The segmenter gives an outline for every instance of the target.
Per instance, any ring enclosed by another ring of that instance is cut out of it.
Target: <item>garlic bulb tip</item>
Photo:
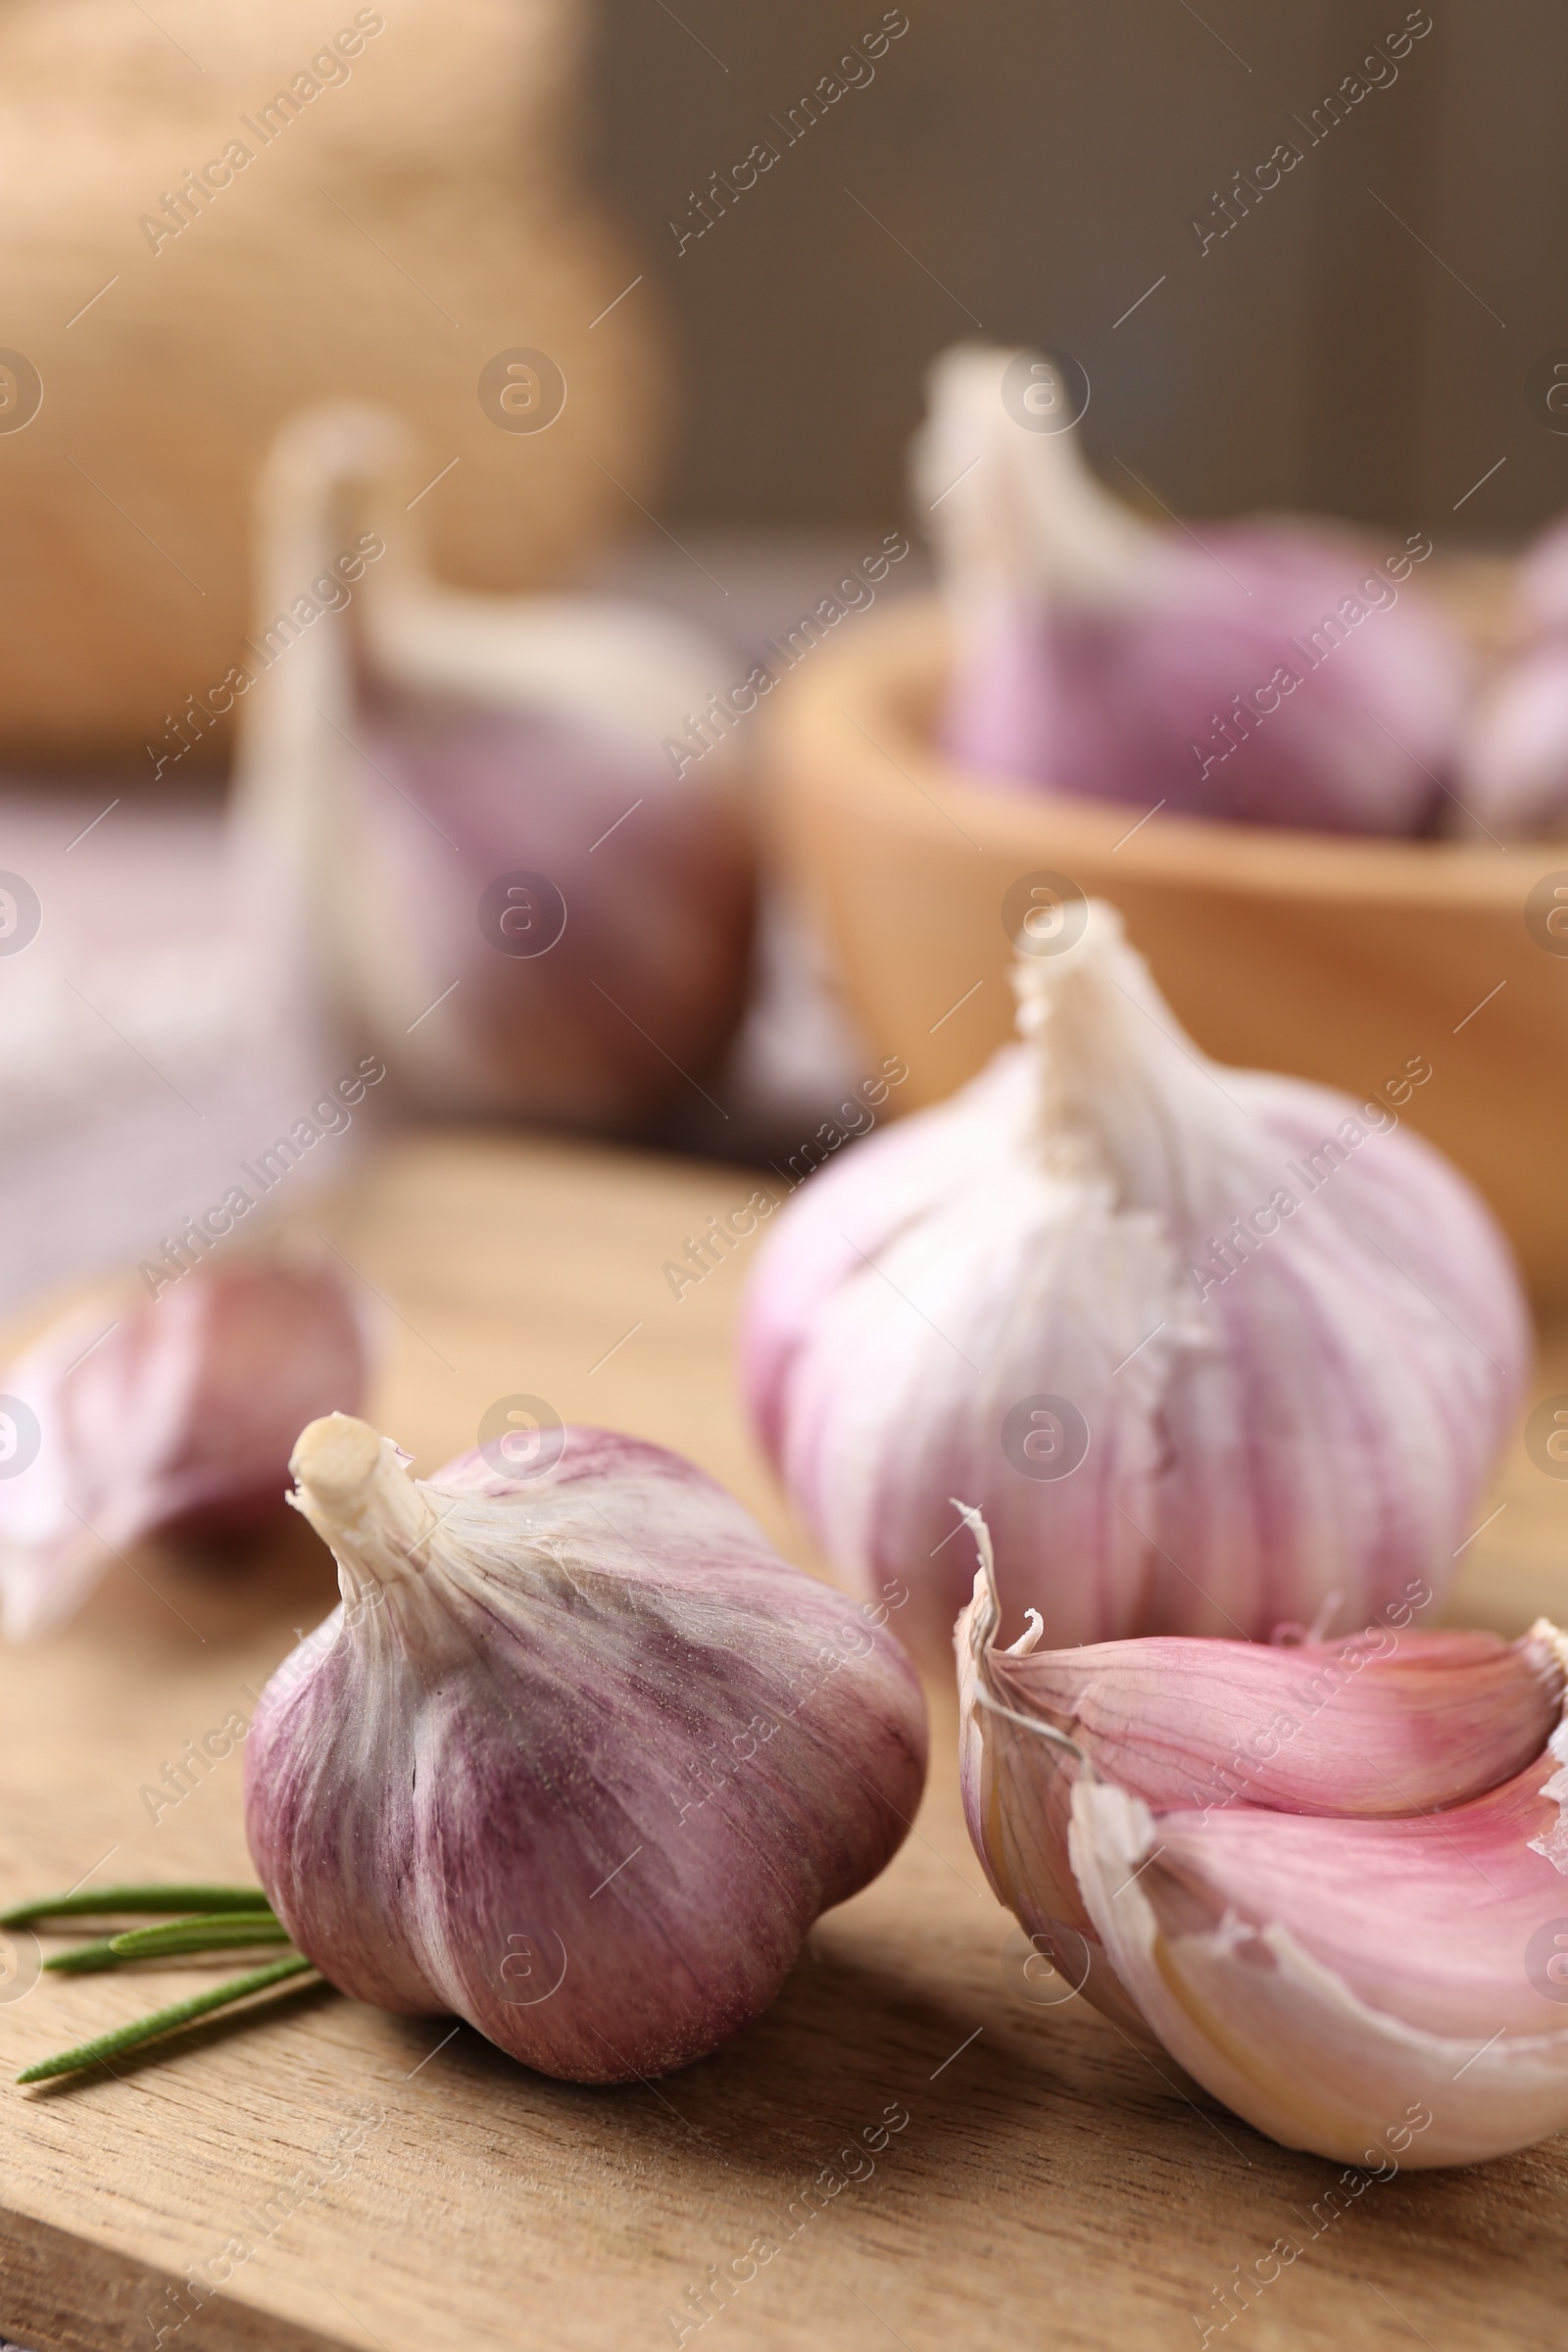
[[[383,1451],[382,1440],[368,1423],[338,1411],[313,1420],[301,1434],[290,1460],[290,1470],[301,1489],[320,1503],[341,1504],[351,1499],[370,1480]]]

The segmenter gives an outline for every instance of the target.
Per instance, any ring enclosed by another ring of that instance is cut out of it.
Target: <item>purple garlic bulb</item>
[[[457,1108],[481,1106],[601,1126],[648,1112],[685,1085],[682,1069],[707,1070],[727,1041],[743,1001],[752,906],[749,855],[734,806],[702,779],[678,781],[658,750],[637,751],[582,715],[501,707],[413,691],[384,679],[366,682],[355,727],[368,765],[358,780],[364,828],[359,881],[385,920],[360,933],[361,1015],[393,1066],[421,1100]],[[387,1010],[411,990],[437,999],[449,973],[456,982],[446,1002],[405,1038]]]
[[[943,731],[950,752],[1002,789],[1039,788],[1235,821],[1347,832],[1412,834],[1433,823],[1453,771],[1468,667],[1465,645],[1413,585],[1412,568],[1433,551],[1420,534],[1374,562],[1358,539],[1325,524],[1263,520],[1154,528],[1106,492],[1087,467],[1075,427],[1054,428],[1068,414],[1062,382],[1048,361],[971,343],[946,353],[931,372],[929,416],[914,449],[915,489],[930,517],[955,641],[956,664]]]
[[[1265,1639],[1283,1624],[1309,1624],[1330,1604],[1357,1627],[1394,1600],[1436,1599],[1450,1579],[1515,1409],[1531,1353],[1529,1317],[1503,1238],[1468,1183],[1399,1118],[1433,1068],[1417,1056],[1366,1099],[1208,1061],[1183,1034],[1110,907],[1090,902],[1080,934],[1017,964],[1022,1043],[1005,1049],[950,1102],[868,1138],[812,1177],[775,1223],[752,1280],[743,1338],[743,1374],[758,1430],[799,1513],[847,1581],[864,1591],[897,1574],[912,1587],[909,1641],[933,1657],[945,1648],[971,1581],[952,1498],[979,1507],[991,1528],[1004,1605],[1039,1610],[1051,1648],[1159,1633]]]
[[[430,577],[398,471],[412,457],[389,414],[347,406],[306,411],[279,435],[262,488],[261,623],[248,644],[233,844],[259,925],[327,1013],[375,1044],[405,1100],[452,1114],[500,1113],[607,1129],[646,1122],[678,1096],[694,1101],[741,1016],[749,979],[755,861],[733,718],[705,724],[730,663],[722,648],[656,609],[586,593],[505,597],[458,591]],[[695,731],[707,750],[677,752],[675,740]]]
[[[1568,812],[1568,521],[1559,521],[1541,537],[1520,564],[1515,592],[1516,651],[1477,701],[1467,728],[1457,792],[1464,810],[1482,832],[1506,839],[1553,831]]]
[[[455,2014],[530,2067],[571,2081],[618,2081],[658,2074],[711,2052],[776,1995],[814,1918],[875,1878],[902,1843],[924,1784],[927,1728],[919,1682],[877,1607],[860,1607],[783,1562],[733,1498],[697,1467],[657,1446],[600,1430],[567,1427],[557,1457],[527,1481],[497,1474],[482,1454],[464,1455],[427,1483],[411,1480],[394,1445],[362,1422],[336,1413],[306,1428],[295,1451],[296,1502],[336,1555],[344,1603],[282,1666],[266,1690],[246,1747],[247,1834],[260,1880],[296,1943],[342,1991],[404,2014]]]

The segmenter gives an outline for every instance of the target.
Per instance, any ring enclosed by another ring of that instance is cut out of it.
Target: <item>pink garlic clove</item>
[[[0,1482],[0,1619],[9,1640],[24,1640],[56,1627],[72,1615],[118,1553],[156,1534],[223,1535],[263,1524],[283,1509],[289,1447],[301,1413],[362,1401],[369,1352],[364,1319],[339,1277],[326,1266],[238,1255],[194,1266],[148,1297],[140,1283],[115,1286],[51,1326],[0,1379],[0,1412],[13,1399],[24,1409],[6,1418],[30,1461]]]
[[[1093,1921],[1121,1982],[1166,2048],[1213,2093],[1276,2140],[1350,2164],[1379,2167],[1392,2154],[1408,2169],[1474,2163],[1520,2148],[1568,2126],[1568,2029],[1550,1965],[1568,1952],[1568,1885],[1541,1846],[1561,1832],[1549,1754],[1498,1791],[1427,1819],[1342,1822],[1251,1813],[1205,1825],[1185,1814],[1158,1815],[1113,1784],[1082,1780],[1072,1796],[1071,1859]]]
[[[1460,1802],[1495,1787],[1540,1754],[1562,1713],[1565,1674],[1554,1647],[1535,1636],[1511,1643],[1486,1632],[1407,1631],[1414,1609],[1409,1599],[1392,1608],[1387,1622],[1340,1641],[1278,1646],[1236,1641],[1159,1638],[1059,1650],[992,1650],[989,1675],[995,1695],[1067,1734],[1098,1771],[1157,1807],[1251,1806],[1323,1815],[1392,1816]]]
[[[495,1476],[471,1454],[424,1484],[407,1476],[392,1442],[337,1414],[305,1430],[294,1456],[299,1506],[337,1555],[344,1605],[287,1660],[265,1691],[246,1748],[247,1828],[258,1875],[296,1942],[342,1990],[399,2012],[460,2015],[514,2058],[569,2081],[620,2081],[666,2071],[713,2050],[774,1998],[814,1918],[875,1877],[902,1842],[924,1782],[924,1700],[905,1654],[870,1615],[779,1560],[739,1505],[699,1469],[659,1447],[602,1431],[568,1427],[556,1463],[526,1483]]]
[[[961,1781],[970,1834],[995,1889],[1071,1984],[1120,2024],[1153,2035],[1214,2094],[1282,2142],[1358,2165],[1470,2163],[1568,2125],[1568,2021],[1557,1986],[1568,1953],[1568,1838],[1558,1801],[1568,1792],[1562,1637],[1544,1623],[1518,1643],[1384,1627],[1343,1642],[1271,1650],[1228,1642],[1146,1641],[1096,1653],[1000,1647],[989,1541],[977,1513],[965,1512],[982,1549],[973,1601],[958,1625]],[[1443,1775],[1445,1715],[1455,1728],[1452,1777]]]
[[[1359,539],[1318,523],[1205,523],[1199,535],[1145,523],[1089,473],[1076,429],[1044,430],[1016,399],[1015,372],[1031,356],[968,344],[948,353],[932,368],[929,417],[915,449],[916,487],[930,514],[953,621],[956,657],[945,730],[949,749],[1003,789],[1034,786],[1239,821],[1357,832],[1412,833],[1430,821],[1452,767],[1469,664],[1464,643],[1413,585],[1412,568],[1432,548],[1397,547],[1377,563]],[[1066,416],[1064,388],[1047,362],[1034,369],[1059,396],[1053,413]]]
[[[1542,1793],[1554,1765],[1544,1748],[1503,1786],[1452,1807],[1383,1820],[1290,1816],[1240,1806],[1203,1815],[1150,1807],[1154,1828],[1146,1850],[1161,1847],[1158,1912],[1169,1922],[1186,1906],[1203,1905],[1210,1928],[1226,1917],[1279,1927],[1363,2002],[1424,2032],[1482,2039],[1499,2029],[1527,2033],[1565,2027],[1527,1974],[1523,1955],[1536,1927],[1555,1914],[1568,1888],[1541,1846],[1558,1826],[1559,1807]],[[1124,1940],[1115,1927],[1103,1932],[1114,1954]],[[1092,1914],[1099,1909],[1091,1877],[1084,1874]]]

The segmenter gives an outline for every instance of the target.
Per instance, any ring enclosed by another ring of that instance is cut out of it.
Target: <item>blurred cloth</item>
[[[145,803],[74,789],[8,795],[0,806],[0,857],[36,892],[43,915],[37,934],[22,952],[0,956],[0,1309],[87,1272],[159,1256],[183,1220],[220,1202],[240,1167],[293,1129],[337,1072],[324,1037],[281,1013],[280,976],[264,969],[233,910],[220,810]],[[292,1192],[344,1165],[348,1134],[323,1139],[319,1170],[302,1157]]]

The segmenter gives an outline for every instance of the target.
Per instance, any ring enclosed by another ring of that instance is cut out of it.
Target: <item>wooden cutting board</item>
[[[1276,2149],[1077,2000],[1025,1983],[1010,1922],[985,1888],[956,1806],[952,1702],[935,1694],[932,1786],[914,1834],[883,1880],[821,1923],[773,2010],[713,2058],[654,2084],[585,2089],[533,2076],[450,2021],[393,2019],[318,1987],[280,1997],[269,2022],[200,2028],[177,2052],[24,2092],[11,2079],[28,2061],[201,1984],[198,1972],[0,1985],[0,2328],[41,2352],[355,2345],[390,2352],[603,2352],[701,2344],[704,2352],[940,2352],[1041,2345],[1142,2351],[1221,2339],[1215,2290],[1288,2235],[1303,2249],[1225,2337],[1272,2348],[1557,2346],[1568,2243],[1568,2141],[1481,2169],[1374,2182],[1336,2215],[1322,2204],[1339,2168]],[[335,1201],[307,1213],[386,1302],[392,1351],[375,1411],[426,1473],[466,1444],[490,1401],[520,1391],[547,1396],[564,1417],[621,1424],[696,1456],[742,1495],[786,1551],[806,1560],[740,1419],[728,1363],[740,1269],[732,1262],[675,1300],[660,1269],[705,1222],[749,1197],[749,1174],[543,1142],[417,1136],[385,1150]],[[140,1792],[190,1740],[222,1724],[334,1596],[327,1558],[302,1524],[235,1568],[149,1553],[113,1571],[69,1635],[0,1662],[0,1898],[109,1878],[251,1875],[242,1839],[237,1753],[155,1823]],[[1465,1550],[1458,1616],[1516,1632],[1541,1608],[1568,1612],[1568,1492],[1520,1453],[1486,1508],[1505,1507]],[[1568,1345],[1553,1342],[1536,1394],[1568,1388]],[[222,2283],[200,2299],[179,2287],[188,2266]]]

